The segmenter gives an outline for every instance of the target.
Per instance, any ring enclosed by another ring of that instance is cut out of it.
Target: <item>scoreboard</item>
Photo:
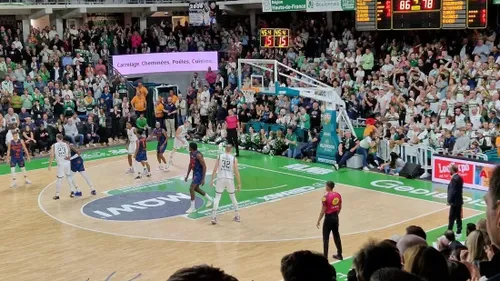
[[[412,30],[421,29],[425,30],[432,29],[471,29],[486,28],[487,22],[488,0],[356,0],[357,7],[356,12],[356,29],[360,31],[383,30]]]
[[[290,30],[281,28],[262,28],[260,31],[260,46],[263,48],[288,48],[290,44],[289,45],[290,35]]]

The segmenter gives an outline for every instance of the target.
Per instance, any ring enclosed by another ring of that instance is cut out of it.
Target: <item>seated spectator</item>
[[[308,251],[298,251],[291,254],[284,256],[281,261],[281,271],[284,281],[307,281],[311,280],[318,281],[336,281],[336,272],[334,267],[329,264],[328,259],[321,254]]]
[[[320,135],[317,130],[318,130],[316,126],[310,131],[308,133],[308,139],[309,141],[300,148],[300,153],[302,156],[304,161],[309,162],[310,162],[314,160],[316,156],[316,151],[320,141]]]
[[[381,268],[373,273],[370,279],[370,281],[427,281],[417,275],[410,273],[404,271],[396,268]]]
[[[355,155],[356,151],[358,148],[360,143],[356,136],[352,135],[352,133],[350,130],[346,130],[342,139],[338,147],[338,149],[336,155],[336,162],[337,162],[334,166],[334,168],[338,170],[339,169],[345,166],[347,162],[351,157]]]
[[[389,268],[402,269],[400,253],[394,245],[387,242],[377,242],[371,241],[366,244],[355,254],[353,262],[353,267],[356,273],[357,279],[359,281],[369,281],[374,272],[383,268]]]
[[[107,114],[103,108],[102,107],[99,111],[98,118],[98,129],[97,133],[99,137],[99,142],[102,144],[106,144],[104,145],[109,146],[109,122]],[[148,134],[146,129],[146,131],[146,137]],[[146,123],[147,125],[147,120]]]
[[[145,113],[140,113],[139,118],[137,118],[136,123],[136,127],[140,130],[145,132],[146,136],[148,136],[148,123],[146,118],[144,114]]]
[[[377,144],[375,140],[376,133],[373,131],[367,136],[359,143],[358,152],[362,155],[363,159],[362,158],[363,166],[363,170],[364,170],[368,171],[369,169],[368,158],[370,149],[374,147],[376,147]]]
[[[416,235],[412,234],[407,234],[400,238],[397,242],[397,247],[403,258],[403,253],[409,248],[416,245],[427,245],[427,241],[422,238]]]
[[[398,154],[394,152],[390,152],[390,158],[391,156],[390,162],[387,163],[383,163],[379,168],[380,170],[385,172],[387,174],[398,176],[400,171],[401,171],[406,164],[404,160],[400,158]]]
[[[88,148],[91,145],[95,146],[97,144],[95,143],[99,143],[100,138],[97,132],[98,132],[98,126],[94,120],[93,116],[89,116],[86,123],[83,125],[85,136],[85,142]]]
[[[421,226],[411,225],[406,228],[406,234],[412,234],[420,237],[425,240],[427,239],[427,235]]]
[[[425,245],[416,245],[407,249],[404,253],[404,270],[422,277],[429,281],[451,281],[446,259],[439,251],[432,247]]]
[[[72,144],[80,146],[83,145],[84,140],[84,136],[78,132],[78,128],[77,128],[76,124],[74,124],[72,119],[70,117],[63,126],[65,134],[65,136],[69,139]]]
[[[299,155],[300,151],[298,148],[298,144],[297,137],[293,131],[293,129],[289,127],[288,129],[287,127],[287,133],[285,137],[285,144],[288,145],[288,149],[286,155],[287,157],[292,158],[297,158]]]
[[[26,125],[22,133],[22,141],[23,139],[25,143],[28,150],[31,154],[33,157],[34,155],[34,154],[37,142],[35,139],[35,137],[32,129],[31,126],[27,125]]]
[[[236,278],[225,273],[223,270],[206,265],[199,265],[201,266],[196,266],[188,268],[184,268],[179,270],[169,277],[167,281],[238,281]]]
[[[35,137],[38,147],[37,147],[41,154],[49,153],[48,152],[48,151],[50,144],[50,140],[49,133],[44,124],[42,124],[44,123],[40,124]]]
[[[448,243],[448,247],[449,247],[451,251],[453,251],[458,248],[462,248],[464,247],[458,240],[457,242],[455,234],[452,230],[448,230],[444,233],[444,237],[447,239]]]

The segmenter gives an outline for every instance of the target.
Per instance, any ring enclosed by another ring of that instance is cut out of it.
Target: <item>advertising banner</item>
[[[323,124],[323,133],[321,137],[320,142],[317,149],[317,162],[331,164],[335,164],[335,155],[337,151],[338,145],[338,137],[336,131],[337,127],[336,120],[336,111],[332,110],[326,110],[323,115],[322,126]]]
[[[262,3],[262,11],[265,12],[280,12],[301,11],[305,11],[306,9],[306,0],[263,0]]]
[[[306,11],[309,12],[317,12],[338,11],[351,11],[355,10],[356,4],[355,5],[355,0],[308,0],[306,1],[307,7]]]
[[[450,164],[455,164],[458,168],[458,174],[463,178],[465,187],[486,191],[489,189],[489,181],[495,165],[487,163],[459,159],[433,155],[432,158],[433,167],[432,174],[432,181],[440,183],[448,184],[451,178],[449,171]]]
[[[131,75],[176,72],[189,72],[206,71],[210,67],[215,72],[218,68],[218,52],[175,52],[173,53],[136,54],[130,55],[121,55],[113,56],[113,67],[124,76]]]
[[[189,3],[188,11],[189,15],[189,24],[192,26],[198,26],[202,27],[207,26],[211,26],[216,24],[217,6],[215,1],[195,1]]]

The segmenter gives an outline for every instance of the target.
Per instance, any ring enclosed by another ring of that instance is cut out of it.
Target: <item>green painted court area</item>
[[[292,180],[287,176],[276,174],[271,171],[256,169],[250,166],[244,165],[240,165],[240,174],[242,179],[247,179],[252,178],[252,186],[243,186],[242,191],[238,193],[238,203],[240,208],[250,207],[256,205],[283,199],[284,198],[309,192],[313,190],[325,188],[323,181],[312,182],[307,178],[297,177]],[[188,193],[191,180],[185,181],[182,175],[160,181],[144,184],[125,187],[105,192],[109,195],[115,195],[132,192],[169,191],[171,192]],[[227,212],[232,210],[232,205],[228,195],[224,193],[220,202],[219,213]],[[190,214],[188,217],[192,219],[197,219],[207,217],[211,215],[211,208],[199,208],[197,212]],[[215,192],[214,188],[204,188],[211,196],[215,196]],[[207,173],[205,187],[209,185],[211,177],[211,173]]]
[[[434,202],[446,203],[446,186],[426,181],[389,176],[379,173],[348,169],[343,169],[337,172],[328,165],[309,163],[282,157],[270,156],[248,151],[242,151],[238,160],[240,164],[240,171],[243,183],[242,191],[238,193],[238,199],[241,208],[249,207],[274,201],[324,188],[324,182],[328,180],[354,188],[358,188]],[[157,182],[141,184],[113,189],[106,192],[110,196],[131,192],[164,191],[177,192],[187,194],[189,189],[190,180],[184,181],[184,175],[176,175]],[[88,161],[117,156],[124,156],[128,153],[124,147],[115,147],[87,151],[82,154],[83,158]],[[483,198],[484,192],[468,189],[464,191],[464,207],[484,212],[485,206]],[[345,280],[352,263],[352,259],[348,258],[335,264],[338,274],[339,280]],[[200,144],[199,149],[206,158],[216,158],[219,153],[218,146],[206,144]],[[47,168],[48,158],[39,158],[26,165],[28,170]],[[446,225],[428,231],[428,240],[431,245],[446,229]],[[232,207],[228,195],[224,193],[220,205],[220,212],[232,211]],[[203,208],[187,217],[191,219],[198,219],[210,216],[211,209]],[[464,219],[464,225],[470,222],[476,222],[484,213]],[[10,174],[10,168],[3,163],[0,167],[0,175]],[[147,145],[149,150],[156,150],[156,142],[151,142]],[[205,185],[209,185],[211,176],[207,174]],[[150,157],[150,163],[156,165],[154,157]],[[214,195],[214,188],[205,188],[210,192]],[[310,220],[315,221],[315,217]],[[245,184],[251,182],[251,185]],[[211,172],[210,168],[207,172]]]

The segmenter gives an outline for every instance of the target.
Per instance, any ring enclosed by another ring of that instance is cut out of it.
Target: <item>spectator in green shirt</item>
[[[296,158],[299,156],[300,152],[297,145],[298,144],[297,140],[297,136],[294,133],[292,128],[288,128],[287,131],[286,137],[285,138],[285,142],[288,146],[287,155],[287,157],[292,158]]]
[[[305,130],[309,130],[310,128],[310,117],[305,108],[301,107],[300,112],[300,127]]]
[[[11,99],[11,105],[15,112],[18,113],[20,112],[22,107],[22,103],[23,103],[21,98],[15,90]]]
[[[27,88],[26,90],[25,88],[24,93],[21,97],[22,105],[22,107],[27,109],[29,111],[32,109],[33,105],[33,97],[29,94]]]
[[[139,118],[137,118],[136,123],[136,127],[141,130],[145,132],[147,137],[148,135],[148,130],[147,120],[143,113],[141,113]]]

